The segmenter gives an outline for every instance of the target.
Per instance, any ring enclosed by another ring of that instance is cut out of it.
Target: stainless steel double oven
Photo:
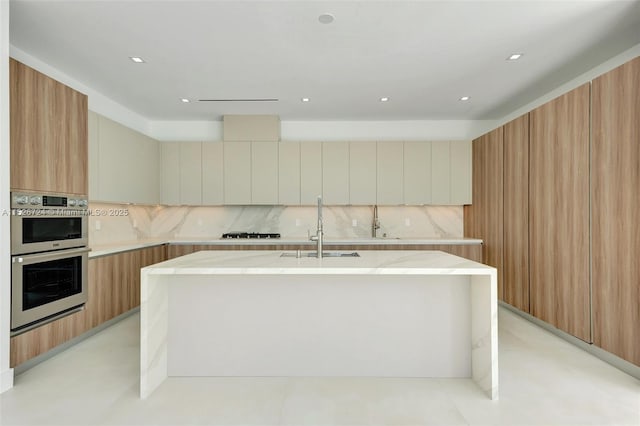
[[[59,194],[14,193],[11,196],[11,256],[12,293],[11,330],[13,334],[18,334],[41,324],[82,309],[87,300],[88,245],[88,205],[85,197],[75,197]]]

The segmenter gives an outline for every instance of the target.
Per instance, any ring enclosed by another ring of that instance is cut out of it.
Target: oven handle
[[[35,263],[59,259],[64,258],[71,257],[75,255],[83,254],[92,250],[86,247],[81,247],[72,249],[41,253],[24,255],[12,256],[12,263]]]

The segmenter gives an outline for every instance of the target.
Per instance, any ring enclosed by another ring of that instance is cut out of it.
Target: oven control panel
[[[11,204],[12,208],[85,208],[88,206],[88,202],[86,198],[69,197],[65,195],[53,194],[42,194],[42,195],[18,193],[11,193]]]

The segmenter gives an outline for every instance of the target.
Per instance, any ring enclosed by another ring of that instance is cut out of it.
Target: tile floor
[[[169,378],[147,401],[138,399],[139,315],[133,315],[16,377],[14,388],[0,396],[0,425],[370,425],[640,425],[640,381],[620,371],[507,310],[499,308],[500,401],[490,401],[469,379],[303,378]]]

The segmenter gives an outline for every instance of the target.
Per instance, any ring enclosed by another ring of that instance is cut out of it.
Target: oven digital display
[[[60,207],[67,207],[67,197],[51,196],[43,196],[42,199],[43,206]]]

